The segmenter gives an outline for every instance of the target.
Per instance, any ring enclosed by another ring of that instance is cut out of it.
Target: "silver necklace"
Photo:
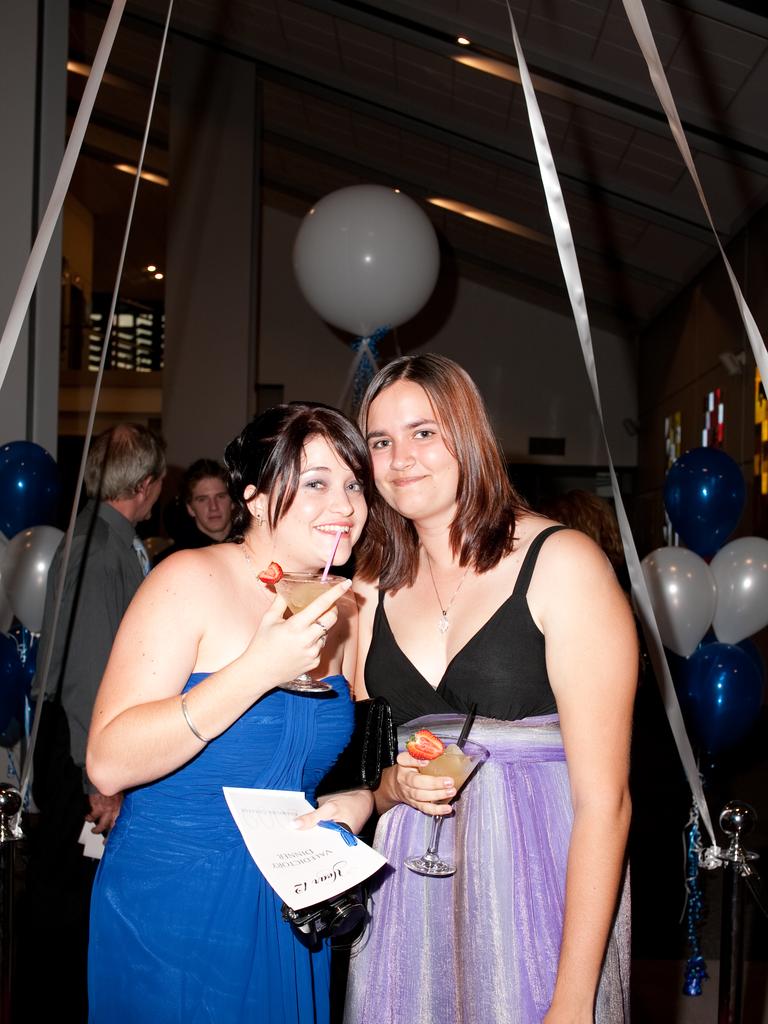
[[[436,626],[441,635],[446,633],[449,627],[448,613],[472,566],[468,566],[464,573],[449,602],[444,606],[439,594],[434,577],[429,554],[425,548],[425,553],[427,560],[431,581],[441,610],[441,615]]]
[[[244,539],[241,547],[245,560],[251,572],[261,586],[260,589],[264,590],[264,583],[259,579],[259,574],[250,556],[247,546],[247,543]]]

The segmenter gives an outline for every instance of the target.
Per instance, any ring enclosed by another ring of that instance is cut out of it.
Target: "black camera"
[[[363,886],[357,886],[323,902],[295,911],[284,903],[282,907],[282,916],[285,921],[291,924],[300,932],[308,937],[311,945],[318,945],[323,939],[344,935],[350,932],[367,917],[365,894]]]

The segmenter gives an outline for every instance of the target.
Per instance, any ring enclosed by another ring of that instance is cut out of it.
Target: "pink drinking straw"
[[[336,553],[343,531],[339,528],[336,532],[336,539],[326,564],[321,579],[321,583],[326,581]]]

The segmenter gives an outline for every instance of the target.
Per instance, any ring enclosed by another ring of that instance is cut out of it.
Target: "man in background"
[[[43,968],[44,985],[30,977],[22,988],[29,1020],[48,1019],[41,1015],[55,1000],[57,1021],[87,1021],[86,972],[90,892],[97,862],[83,856],[83,848],[78,841],[85,821],[91,822],[94,833],[106,834],[119,814],[122,796],[104,796],[91,785],[84,770],[87,736],[95,698],[121,619],[149,568],[149,558],[134,527],[148,518],[159,495],[166,467],[164,443],[144,426],[124,422],[95,437],[86,460],[85,485],[89,501],[77,518],[57,629],[51,634],[54,594],[61,572],[62,544],[54,557],[49,575],[38,665],[44,665],[48,645],[54,645],[38,739],[35,749],[33,795],[40,812],[39,824],[32,830],[26,889],[25,968],[32,971],[34,962]],[[28,1003],[41,1000],[35,1010]]]
[[[225,541],[231,529],[232,502],[227,489],[225,469],[217,462],[209,459],[198,459],[190,465],[184,473],[181,481],[180,492],[170,508],[170,521],[168,528],[174,539],[174,543],[159,554],[156,563],[178,550],[202,547]]]

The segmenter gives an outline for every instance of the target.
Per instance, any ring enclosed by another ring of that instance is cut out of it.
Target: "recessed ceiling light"
[[[491,75],[519,84],[521,80],[517,67],[495,59],[478,56],[471,54],[462,54],[460,55],[453,55],[451,59],[461,64]]]
[[[459,36],[456,40],[458,44],[463,46],[467,46],[471,45],[471,41],[467,37],[463,36]]]
[[[105,72],[102,76],[102,82],[107,85],[130,91],[137,92],[143,91],[134,83],[111,73]],[[92,69],[92,65],[80,61],[68,60],[66,66],[68,72],[75,75],[87,78],[89,77]]]
[[[526,226],[492,213],[452,199],[440,197],[433,197],[426,199],[429,203],[440,208],[467,218],[544,245],[550,246],[554,243],[550,237]]]
[[[153,273],[157,271],[157,266],[152,264],[151,264],[146,267],[146,271],[150,273]]]
[[[164,276],[162,272],[157,272],[153,275],[156,280],[163,280]]]
[[[80,62],[68,60],[66,65],[67,71],[76,75],[87,77],[90,75],[91,65]]]
[[[400,194],[401,192],[401,190],[399,188],[395,187],[394,190],[393,190],[395,194]]]
[[[148,171],[142,171],[140,177],[144,180],[166,187],[170,184],[168,178]],[[116,169],[124,173],[131,174],[135,176],[137,172],[137,167],[132,165],[120,163],[112,166]]]

